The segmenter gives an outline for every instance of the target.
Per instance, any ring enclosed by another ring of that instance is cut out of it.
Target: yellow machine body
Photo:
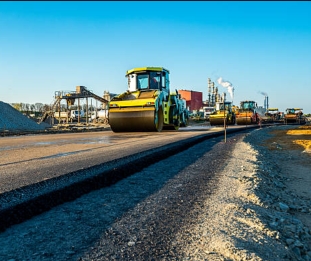
[[[258,114],[256,113],[257,103],[254,101],[241,101],[240,103],[240,107],[236,113],[236,121],[237,125],[245,125],[254,124],[258,123]]]
[[[227,125],[231,124],[235,124],[235,114],[233,111],[232,107],[233,107],[231,102],[224,102],[226,103],[221,102],[217,102],[216,105],[216,110],[209,116],[210,124],[211,125],[222,125],[226,124]]]
[[[303,115],[302,108],[287,108],[284,117],[285,123],[301,123],[299,124],[305,123],[305,117]]]

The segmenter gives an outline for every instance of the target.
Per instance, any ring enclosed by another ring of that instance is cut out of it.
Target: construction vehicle
[[[107,109],[103,109],[101,110],[95,111],[91,113],[91,121],[94,123],[99,123],[108,124],[109,120],[108,114],[108,110]]]
[[[68,120],[72,122],[73,121],[77,121],[79,117],[83,117],[84,116],[84,112],[82,109],[80,112],[77,110],[70,110],[68,111],[54,112],[54,118],[58,119],[59,121],[61,120],[66,121]]]
[[[306,122],[305,118],[302,111],[304,109],[300,108],[287,108],[284,116],[284,120],[286,124],[288,123],[292,123],[305,124]]]
[[[236,121],[237,125],[241,125],[246,124],[244,125],[251,124],[255,124],[259,122],[259,117],[257,111],[256,113],[257,104],[255,101],[251,101],[245,100],[247,101],[242,101],[240,102],[240,106],[237,112],[236,113]]]
[[[125,92],[113,97],[109,103],[109,123],[113,132],[152,131],[160,132],[164,129],[168,129],[177,130],[188,125],[189,112],[186,108],[186,102],[177,91],[170,91],[169,70],[162,67],[142,67],[140,68],[134,68],[126,72],[126,76],[128,80],[128,90]]]
[[[216,102],[216,107],[214,112],[209,115],[209,119],[210,123],[211,126],[216,125],[225,125],[223,124],[230,125],[234,125],[236,121],[235,113],[233,112],[232,107],[232,102]]]
[[[204,117],[206,121],[209,121],[210,115],[215,111],[215,107],[211,107],[211,106],[209,107],[203,107]]]
[[[275,122],[280,121],[280,116],[279,109],[277,108],[268,108],[268,109],[266,113],[269,122]]]

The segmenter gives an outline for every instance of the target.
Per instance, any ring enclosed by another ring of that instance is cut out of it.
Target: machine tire
[[[161,132],[163,128],[164,123],[163,112],[162,107],[160,107],[158,111],[154,113],[157,113],[158,122],[156,124],[155,122],[155,127],[157,132]]]
[[[181,122],[180,127],[187,127],[189,123],[188,124],[188,119],[186,115],[183,114],[183,119],[185,119]]]
[[[178,116],[177,125],[174,124],[174,129],[177,130],[178,130],[181,124],[180,115]]]

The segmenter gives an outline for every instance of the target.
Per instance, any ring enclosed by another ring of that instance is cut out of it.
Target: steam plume
[[[229,93],[232,100],[233,100],[234,92],[234,87],[233,87],[231,82],[227,81],[223,81],[223,78],[221,77],[219,77],[217,81],[218,83],[219,84],[226,88],[227,88],[228,92]]]
[[[264,92],[260,91],[257,92],[265,96],[268,96],[268,94]]]

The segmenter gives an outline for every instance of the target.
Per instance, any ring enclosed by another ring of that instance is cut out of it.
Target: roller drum
[[[251,118],[252,117],[237,117],[236,120],[237,125],[245,125],[249,124],[248,125],[252,123]]]
[[[210,118],[210,125],[224,125],[224,118]]]
[[[159,123],[155,123],[155,108],[149,108],[147,109],[139,109],[135,110],[131,109],[120,109],[110,110],[109,115],[109,123],[112,131],[117,132],[131,132],[140,131],[144,132],[161,131],[163,126],[163,116],[159,115],[158,117]],[[161,123],[162,120],[162,125]]]

